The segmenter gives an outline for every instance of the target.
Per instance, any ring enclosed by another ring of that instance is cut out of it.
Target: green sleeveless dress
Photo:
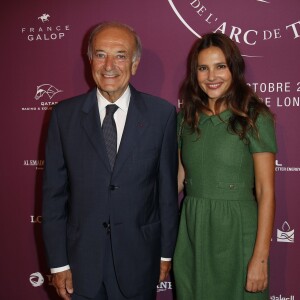
[[[199,124],[201,132],[199,137],[195,133],[191,134],[188,128],[182,125],[182,114],[178,113],[178,128],[179,144],[186,173],[185,187],[187,192],[182,205],[179,233],[173,262],[174,266],[175,284],[177,300],[269,300],[269,294],[268,289],[262,293],[250,293],[245,291],[247,268],[248,263],[252,255],[257,231],[257,203],[254,197],[254,171],[252,154],[256,152],[276,152],[277,150],[273,118],[267,115],[259,115],[256,124],[260,136],[248,133],[247,142],[240,140],[238,136],[227,131],[228,121],[232,113],[228,109],[217,116],[209,116],[201,114]]]

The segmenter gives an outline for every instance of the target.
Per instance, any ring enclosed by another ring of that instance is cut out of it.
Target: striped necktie
[[[117,109],[118,109],[118,105],[112,104],[106,106],[106,115],[103,121],[102,127],[105,143],[111,169],[112,171],[113,169],[115,160],[117,152],[117,133],[115,121],[113,116]]]

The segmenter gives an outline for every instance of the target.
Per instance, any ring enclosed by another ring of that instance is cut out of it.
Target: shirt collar
[[[116,104],[119,108],[120,109],[126,112],[128,110],[131,94],[129,86],[127,88],[120,98],[115,101],[114,104]],[[107,100],[100,92],[98,88],[97,89],[97,98],[99,107],[99,111],[101,111],[105,109],[107,105],[112,104],[112,103]]]
[[[228,109],[217,115],[212,115],[210,116],[206,114],[202,113],[200,115],[200,124],[202,124],[208,120],[212,120],[210,121],[215,125],[217,125],[221,123],[225,122],[232,116],[232,112]]]

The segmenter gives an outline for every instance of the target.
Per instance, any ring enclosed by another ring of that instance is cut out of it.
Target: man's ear
[[[131,74],[134,75],[136,74],[140,60],[141,59],[136,59],[133,63],[131,69]]]

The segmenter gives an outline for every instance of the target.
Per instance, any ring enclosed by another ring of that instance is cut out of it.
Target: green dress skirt
[[[256,122],[259,134],[249,134],[243,142],[236,134],[231,133],[228,129],[228,120],[232,114],[228,109],[217,116],[209,116],[202,114],[199,121],[200,135],[190,133],[189,129],[182,125],[182,114],[178,114],[178,128],[179,144],[186,173],[185,186],[187,196],[183,199],[179,232],[174,258],[174,268],[176,295],[178,300],[269,300],[268,289],[261,293],[250,293],[245,291],[247,268],[248,263],[252,255],[257,231],[257,203],[254,197],[254,171],[252,154],[256,152],[276,152],[276,143],[273,119],[267,115],[260,115]]]

